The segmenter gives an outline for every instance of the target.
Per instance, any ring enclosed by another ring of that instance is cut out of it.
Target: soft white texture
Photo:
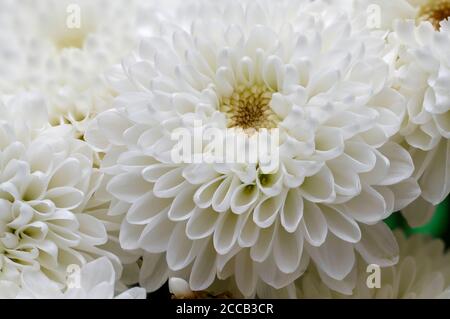
[[[45,101],[39,96],[32,94],[23,94],[13,97],[4,103],[0,103],[1,116],[0,123],[0,280],[17,282],[24,270],[40,271],[56,282],[62,283],[65,279],[67,266],[71,264],[82,265],[98,256],[108,256],[114,261],[118,276],[122,268],[117,258],[100,247],[107,242],[107,232],[102,217],[102,203],[92,198],[102,179],[102,175],[94,166],[94,153],[83,141],[73,138],[72,128],[68,126],[50,127],[46,111]]]
[[[111,261],[105,257],[101,257],[84,265],[78,273],[79,277],[73,285],[63,286],[51,280],[39,271],[27,269],[22,274],[18,285],[8,282],[0,280],[0,298],[33,299],[131,299],[146,299],[146,293],[144,288],[133,288],[115,296],[116,275]]]
[[[401,232],[396,231],[395,235],[400,247],[400,255],[399,262],[394,266],[381,269],[381,277],[380,288],[368,288],[367,279],[374,271],[367,272],[367,263],[360,259],[358,261],[358,266],[346,280],[348,282],[356,282],[355,288],[346,294],[339,293],[324,285],[317,273],[314,269],[310,268],[306,274],[294,284],[282,290],[276,291],[267,287],[261,287],[259,291],[259,298],[299,298],[338,299],[345,298],[368,299],[415,299],[450,298],[450,254],[445,252],[445,244],[440,240],[431,238],[422,234],[413,235],[407,239]]]
[[[407,115],[401,129],[400,134],[408,145],[415,164],[415,171],[414,176],[418,181],[421,188],[421,198],[403,212],[413,226],[420,225],[430,217],[433,211],[433,206],[438,204],[446,198],[450,192],[450,145],[449,141],[450,133],[450,60],[448,54],[450,47],[450,32],[444,22],[440,31],[435,30],[429,22],[423,22],[416,26],[413,21],[398,21],[395,25],[395,31],[390,37],[390,41],[396,45],[398,50],[396,86],[400,93],[407,99]]]

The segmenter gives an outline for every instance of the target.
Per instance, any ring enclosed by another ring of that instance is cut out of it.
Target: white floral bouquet
[[[450,0],[165,0],[0,0],[0,298],[145,298],[168,283],[174,298],[450,298],[450,254],[446,254],[443,241],[423,235],[406,236],[401,230],[392,230],[384,221],[398,211],[412,228],[426,224],[450,192]]]

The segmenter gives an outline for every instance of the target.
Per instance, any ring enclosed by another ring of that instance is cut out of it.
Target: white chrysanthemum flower
[[[370,31],[317,1],[251,2],[243,4],[228,0],[223,6],[214,6],[200,17],[194,16],[190,32],[174,27],[159,37],[143,41],[137,54],[124,62],[124,76],[116,75],[115,82],[121,94],[116,101],[116,108],[99,115],[86,134],[87,141],[99,151],[106,153],[102,163],[102,170],[111,177],[106,189],[115,197],[114,212],[124,211],[125,216],[120,232],[120,243],[125,250],[141,249],[151,254],[141,271],[159,278],[178,272],[180,278],[189,278],[190,289],[198,291],[208,288],[216,278],[224,279],[234,275],[240,291],[246,296],[253,295],[260,280],[278,289],[289,284],[303,274],[311,258],[320,270],[324,280],[338,282],[353,270],[356,251],[368,261],[388,266],[396,262],[397,246],[389,229],[380,221],[418,197],[418,184],[410,177],[414,168],[409,152],[388,139],[399,131],[405,110],[403,97],[390,87],[389,66],[381,58],[386,46],[384,40],[372,36]],[[171,154],[177,142],[170,137],[179,127],[192,131],[197,120],[224,133],[229,128],[243,129],[258,135],[265,129],[276,128],[280,134],[280,165],[277,171],[268,171],[262,163],[191,164],[174,162]],[[144,285],[149,290],[158,289],[157,285]]]
[[[48,102],[50,120],[52,124],[65,123],[74,123],[79,131],[83,132],[88,119],[108,106],[115,93],[103,78],[103,73],[117,63],[135,47],[138,37],[151,34],[152,25],[159,19],[159,11],[144,1],[134,0],[116,0],[112,1],[98,0],[3,0],[0,9],[0,89],[3,93],[14,94],[23,91],[37,91],[43,94]]]
[[[117,271],[121,270],[120,264],[114,256],[99,247],[107,242],[107,232],[101,219],[96,216],[97,210],[103,203],[91,199],[92,195],[98,187],[103,176],[94,166],[94,153],[86,143],[74,138],[70,126],[50,127],[43,99],[37,96],[24,94],[11,99],[4,105],[0,104],[2,117],[0,121],[0,280],[16,282],[25,269],[40,270],[51,279],[61,283],[65,280],[66,268],[72,264],[82,265],[96,256],[107,255],[116,262]]]
[[[421,198],[403,212],[414,227],[424,222],[431,216],[433,210],[432,205],[437,205],[447,197],[450,192],[450,92],[450,61],[448,54],[450,47],[450,30],[436,31],[430,23],[424,22],[415,27],[414,21],[398,21],[390,40],[398,46],[399,53],[397,61],[397,81],[396,86],[401,94],[407,98],[407,114],[400,133],[404,138],[406,144],[411,146],[410,151],[416,167],[414,177],[418,179],[422,192]]]
[[[294,284],[282,290],[276,291],[270,288],[261,289],[261,298],[279,298],[283,297],[298,298],[316,298],[320,299],[327,298],[388,299],[407,299],[416,298],[420,299],[441,298],[450,298],[450,253],[445,253],[445,244],[440,240],[432,239],[420,233],[407,238],[400,232],[394,232],[400,248],[400,257],[397,265],[385,268],[381,268],[379,282],[373,276],[375,267],[368,270],[368,266],[363,260],[358,260],[358,266],[348,280],[356,282],[356,287],[346,295],[334,291],[322,283],[320,278],[314,269],[309,269],[305,275]],[[379,288],[371,286],[379,283]]]
[[[116,296],[115,295],[116,274],[113,266],[110,260],[105,257],[101,257],[84,265],[76,272],[72,274],[71,282],[63,287],[58,283],[51,280],[41,272],[33,269],[27,269],[22,272],[19,284],[9,282],[0,280],[0,298],[33,299],[137,299],[146,299],[146,291],[142,288],[132,288]]]

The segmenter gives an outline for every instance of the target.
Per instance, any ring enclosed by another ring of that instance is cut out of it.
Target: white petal
[[[169,240],[168,244],[166,260],[168,265],[172,270],[177,271],[182,269],[188,266],[194,259],[200,245],[201,241],[193,241],[188,238],[185,231],[186,225],[182,223],[178,223],[175,227]]]
[[[399,182],[411,177],[414,170],[414,166],[410,155],[404,148],[399,145],[395,143],[385,143],[379,150],[389,159],[390,163],[388,172],[386,178],[379,185],[391,185]]]
[[[130,125],[127,119],[124,118],[119,112],[113,111],[109,111],[103,113],[97,118],[99,127],[106,138],[111,142],[117,145],[123,145],[123,133]]]
[[[436,207],[422,198],[423,197],[419,197],[419,198],[409,205],[402,210],[402,213],[411,227],[419,227],[425,225],[432,217],[435,211]]]
[[[421,192],[420,187],[415,178],[410,178],[402,182],[391,186],[390,185],[390,189],[393,193],[395,198],[395,206],[393,211],[399,211],[403,209],[414,201],[420,196]]]
[[[223,181],[217,189],[213,196],[212,203],[213,208],[218,212],[225,212],[230,208],[231,204],[231,198],[235,193],[235,189],[240,185],[240,181],[237,177],[229,176]]]
[[[258,274],[263,281],[272,287],[276,289],[280,289],[286,287],[300,277],[304,273],[309,262],[309,258],[302,258],[300,265],[295,272],[287,274],[279,271],[274,259],[273,255],[269,255],[264,262],[255,264],[255,267]]]
[[[202,184],[214,179],[218,176],[217,172],[214,170],[212,165],[200,164],[192,164],[183,169],[182,176],[190,183],[195,185]]]
[[[275,221],[279,214],[280,209],[284,203],[284,200],[286,196],[285,192],[280,195],[275,197],[271,197],[261,200],[255,208],[253,212],[253,219],[256,224],[257,225],[262,228],[267,228],[271,226]]]
[[[321,210],[327,221],[328,226],[330,231],[339,238],[347,242],[353,243],[357,243],[361,238],[361,232],[359,227],[357,223],[353,219],[329,206],[321,206]]]
[[[304,198],[312,202],[318,203],[321,202],[329,202],[334,200],[336,196],[334,189],[334,181],[333,176],[331,172],[328,167],[324,166],[320,171],[320,172],[313,176],[305,178],[303,183],[300,188],[300,190]]]
[[[139,287],[136,287],[129,289],[115,297],[115,299],[146,299],[147,295],[145,289]]]
[[[267,259],[271,252],[275,236],[276,236],[278,226],[277,222],[269,228],[259,230],[259,236],[257,241],[255,245],[251,247],[250,252],[251,259],[257,262],[262,262]]]
[[[84,199],[84,193],[79,190],[75,188],[69,187],[57,187],[59,188],[54,188],[48,191],[46,195],[48,199],[52,201],[56,207],[69,210],[73,209],[77,207],[81,204]]]
[[[189,220],[187,224],[186,231],[187,236],[192,240],[194,240],[208,237],[213,233],[217,224],[220,214],[211,209],[197,209],[193,214]]]
[[[142,178],[147,181],[153,183],[154,183],[162,176],[167,173],[176,168],[174,165],[168,164],[154,164],[146,167],[142,170]]]
[[[144,226],[131,224],[124,220],[121,225],[119,236],[119,239],[121,247],[125,249],[131,250],[138,249],[139,247],[139,239],[144,228]]]
[[[168,215],[171,220],[179,222],[188,219],[192,215],[196,207],[193,198],[196,191],[195,187],[186,187],[178,194],[177,194],[171,205]]]
[[[203,250],[197,257],[193,265],[189,281],[190,286],[192,290],[197,291],[205,290],[213,283],[216,273],[216,259],[217,255],[215,251],[211,240],[208,244]]]
[[[175,224],[167,218],[167,209],[158,215],[153,218],[145,228],[142,232],[141,236],[139,240],[139,246],[143,249],[150,253],[161,253],[167,251],[167,247]]]
[[[55,171],[48,185],[48,189],[59,187],[68,186],[74,187],[77,184],[80,178],[80,163],[77,159],[73,158],[69,158],[62,163]]]
[[[146,193],[151,191],[151,184],[142,179],[140,175],[134,174],[125,173],[120,175],[114,176],[108,184],[107,188],[110,193],[118,199],[130,203],[132,203],[142,197]]]
[[[304,201],[304,209],[303,218],[301,222],[301,228],[306,240],[312,245],[317,247],[322,245],[324,243],[327,236],[327,232],[328,228],[326,220],[319,207],[315,204],[308,201]]]
[[[93,216],[85,214],[80,214],[77,218],[79,222],[79,232],[85,242],[89,245],[101,245],[106,243],[108,239],[107,233],[104,224],[99,220]]]
[[[214,235],[213,240],[214,246],[217,252],[222,255],[229,253],[235,244],[238,238],[242,225],[245,220],[245,215],[237,215],[231,212],[227,212],[225,213],[221,213]]]
[[[162,199],[155,197],[153,193],[149,192],[140,198],[131,205],[126,216],[126,220],[130,223],[136,225],[145,225],[149,223],[149,221],[164,210],[167,210],[170,204],[170,201],[166,199]]]
[[[256,183],[258,187],[266,196],[271,197],[279,195],[281,193],[283,186],[283,175],[282,175],[279,170],[277,174],[260,174],[257,179]]]
[[[352,217],[356,220],[360,222],[369,224],[378,222],[383,219],[386,214],[386,209],[387,207],[384,198],[376,190],[369,186],[362,186],[362,192],[356,197],[355,197],[343,205],[347,214]]]
[[[145,254],[143,257],[143,262],[141,267],[141,271],[139,275],[139,282],[140,286],[145,288],[148,292],[152,292],[157,290],[167,281],[169,274],[169,269],[167,266],[164,254]]]
[[[327,163],[333,175],[335,186],[336,193],[340,195],[349,196],[356,196],[361,190],[361,184],[360,179],[358,175],[350,163],[344,159],[346,157],[341,157]]]
[[[321,247],[314,247],[306,244],[306,248],[309,254],[319,268],[332,278],[336,280],[342,280],[350,273],[354,266],[355,262],[355,256],[352,244],[344,241],[336,237],[330,233],[327,239]]]
[[[303,238],[302,234],[298,231],[293,233],[289,233],[284,230],[281,226],[278,230],[276,238],[275,238],[273,251],[275,262],[280,270],[284,273],[288,274],[296,271],[300,263],[302,257],[303,249]]]
[[[435,205],[436,205],[443,201],[450,192],[450,142],[443,139],[439,144],[435,155],[433,161],[430,166],[425,172],[423,176],[419,181],[420,184],[423,191],[422,195],[426,200]]]
[[[84,265],[81,271],[81,285],[83,289],[87,292],[93,289],[98,285],[102,283],[107,283],[113,288],[115,282],[115,272],[112,264],[110,260],[106,257],[102,257],[98,259],[88,263]],[[113,289],[111,290],[111,296],[113,293]]]
[[[182,174],[183,168],[177,168],[165,174],[158,179],[155,184],[153,190],[154,194],[159,197],[164,198],[171,198],[176,196],[187,184]]]
[[[231,197],[231,210],[237,214],[241,214],[249,210],[256,202],[259,196],[258,186],[253,185],[249,185],[243,184],[235,188],[233,193]]]
[[[180,278],[177,278],[173,277],[169,279],[169,292],[176,296],[175,297],[179,299],[182,298],[188,298],[193,295],[193,293],[190,288],[188,283],[184,280]]]
[[[236,256],[235,261],[235,270],[236,284],[237,286],[244,296],[249,296],[253,295],[256,288],[257,280],[258,279],[255,270],[254,272],[253,262],[248,253],[248,250],[241,250],[241,252]]]
[[[378,224],[370,226],[360,224],[362,235],[361,241],[356,245],[356,249],[368,264],[376,264],[382,267],[389,267],[396,264],[398,260],[399,249],[396,240],[391,231],[383,222],[379,222]]]
[[[346,142],[345,152],[348,160],[352,163],[352,167],[358,172],[368,172],[373,169],[376,163],[376,157],[371,147],[364,143],[356,142]]]
[[[257,241],[259,236],[260,228],[254,223],[253,218],[253,214],[251,212],[247,213],[247,214],[245,222],[238,239],[238,242],[241,247],[252,247]]]
[[[202,208],[206,208],[211,206],[214,194],[220,186],[224,179],[224,176],[221,176],[201,186],[196,192],[194,196],[194,200],[198,207]]]
[[[349,275],[348,275],[343,279],[337,280],[329,276],[324,272],[322,270],[318,269],[319,274],[321,279],[325,284],[328,287],[339,293],[349,296],[353,294],[353,289],[355,288],[358,277],[357,267],[355,266],[352,270]]]
[[[303,200],[300,193],[298,189],[291,189],[288,193],[281,211],[281,224],[285,229],[286,231],[291,233],[295,232],[298,228],[301,220],[303,216],[303,212],[304,208]]]

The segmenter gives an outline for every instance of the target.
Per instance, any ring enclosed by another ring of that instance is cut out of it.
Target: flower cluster
[[[450,265],[440,242],[393,233],[383,220],[400,210],[411,226],[421,226],[433,216],[434,208],[450,194],[450,23],[450,1],[326,0],[230,0],[146,1],[62,0],[0,0],[0,298],[141,298],[168,282],[175,297],[320,297],[447,297],[450,284]],[[192,156],[203,158],[223,150],[241,155],[243,161],[179,161],[173,157],[180,147],[179,131],[184,131],[182,143],[193,144]],[[381,288],[368,289],[364,275],[368,264],[381,268]],[[248,143],[269,138],[277,153],[251,152]],[[246,136],[245,142],[216,139],[236,130]],[[73,286],[73,270],[78,268],[78,285]],[[197,135],[199,129],[218,133]]]

